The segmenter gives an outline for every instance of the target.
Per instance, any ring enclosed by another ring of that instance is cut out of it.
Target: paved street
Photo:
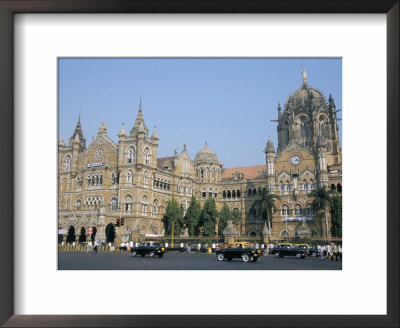
[[[264,256],[255,263],[245,263],[240,259],[234,259],[230,262],[226,261],[218,261],[214,254],[177,253],[173,252],[165,254],[163,258],[140,257],[132,257],[130,252],[119,252],[115,253],[103,252],[95,253],[75,252],[59,252],[59,269],[62,270],[342,270],[342,261],[333,261],[325,259],[323,262],[318,258],[307,257],[304,259],[298,259],[294,257],[275,258],[270,255]]]

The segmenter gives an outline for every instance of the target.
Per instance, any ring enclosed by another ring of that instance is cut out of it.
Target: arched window
[[[149,165],[150,165],[150,152],[149,148],[146,147],[144,151],[144,164]]]
[[[297,216],[301,216],[302,214],[302,209],[300,205],[296,204],[294,208],[294,215]]]
[[[227,192],[227,198],[231,198],[231,192],[229,189]]]
[[[336,191],[336,187],[335,184],[331,184],[331,189],[330,187],[331,191]]]
[[[321,115],[319,118],[318,125],[318,132],[321,136],[326,137],[330,136],[329,135],[329,128],[327,123],[328,123],[327,119],[325,116]]]
[[[234,190],[232,190],[232,198],[236,198],[236,191]]]
[[[200,171],[200,178],[203,179],[204,177],[204,170],[201,166]]]
[[[287,183],[286,188],[287,191],[290,191],[291,190],[291,186],[290,183]]]
[[[182,163],[182,172],[185,173],[189,173],[189,166],[186,160],[185,159]]]
[[[142,199],[141,205],[141,209],[142,215],[145,215],[146,217],[147,213],[148,198],[147,196],[143,196]]]
[[[240,190],[237,190],[236,193],[236,194],[239,199],[240,195]]]
[[[180,183],[178,180],[176,187],[176,191],[179,192],[180,192]]]
[[[133,200],[132,196],[128,195],[125,198],[125,209],[127,212],[131,212],[133,208]]]
[[[250,196],[251,198],[252,194],[252,190],[250,189],[248,189],[248,196]]]
[[[204,187],[202,190],[202,198],[206,198],[206,190]]]
[[[224,190],[222,194],[222,197],[225,198],[226,198],[226,191]]]
[[[308,185],[306,181],[304,180],[302,185],[302,189],[305,190],[307,190]]]
[[[284,216],[289,216],[289,209],[288,205],[283,205],[281,211],[281,215]]]
[[[212,197],[213,196],[213,192],[212,188],[210,188],[208,194],[209,197]]]
[[[64,157],[63,164],[64,171],[70,171],[71,169],[71,159],[70,155],[67,155]]]
[[[256,195],[257,193],[257,191],[254,187],[253,191],[253,195]]]
[[[118,208],[118,201],[116,197],[113,197],[111,200],[111,206],[112,210],[117,210]]]
[[[337,190],[338,192],[342,192],[342,187],[340,183],[338,183],[337,186]]]
[[[153,203],[153,206],[152,211],[154,215],[157,215],[159,211],[159,203],[157,199],[155,199]]]
[[[79,199],[77,199],[75,204],[77,208],[80,208],[81,206],[81,200]]]
[[[212,177],[214,180],[215,176],[215,168],[212,168]]]
[[[149,175],[148,171],[145,171],[144,174],[144,180],[143,182],[145,187],[149,186],[148,185],[149,179]]]
[[[126,180],[128,184],[132,184],[133,182],[133,172],[132,170],[128,170],[126,176],[127,176]]]
[[[218,189],[215,189],[214,194],[216,199],[218,196]]]
[[[310,188],[308,189],[312,190],[315,190],[315,186],[314,181],[311,181],[310,184]]]
[[[127,151],[127,162],[128,164],[133,163],[135,163],[135,149],[133,147],[129,147]]]

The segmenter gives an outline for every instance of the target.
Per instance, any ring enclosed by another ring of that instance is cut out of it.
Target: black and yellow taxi
[[[146,241],[148,242],[143,243],[138,246],[132,248],[131,250],[132,256],[136,257],[136,256],[140,255],[143,257],[146,255],[150,255],[148,256],[153,257],[157,256],[161,258],[166,252],[166,248],[159,243],[160,242],[150,241]]]
[[[218,260],[221,261],[226,260],[230,261],[234,258],[241,258],[245,262],[255,262],[263,255],[262,251],[253,247],[252,244],[245,242],[234,242],[227,247],[221,248],[216,250],[216,255]]]

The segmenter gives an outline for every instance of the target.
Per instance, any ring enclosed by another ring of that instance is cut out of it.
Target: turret
[[[326,140],[321,136],[323,135],[319,134],[316,141],[317,157],[317,168],[318,178],[320,186],[322,186],[327,187],[328,185],[327,162],[326,151]]]

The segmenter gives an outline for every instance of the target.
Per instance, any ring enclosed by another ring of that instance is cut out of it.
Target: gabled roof
[[[168,163],[173,164],[174,162],[175,157],[173,156],[169,156],[171,157],[165,157],[157,158],[157,167],[163,169],[164,169],[165,164]]]
[[[266,170],[266,165],[258,165],[256,166],[239,167],[229,168],[225,168],[222,173],[221,178],[224,179],[232,179],[232,174],[236,172],[238,172],[243,173],[246,179],[251,179],[258,178],[261,174],[262,172]]]

